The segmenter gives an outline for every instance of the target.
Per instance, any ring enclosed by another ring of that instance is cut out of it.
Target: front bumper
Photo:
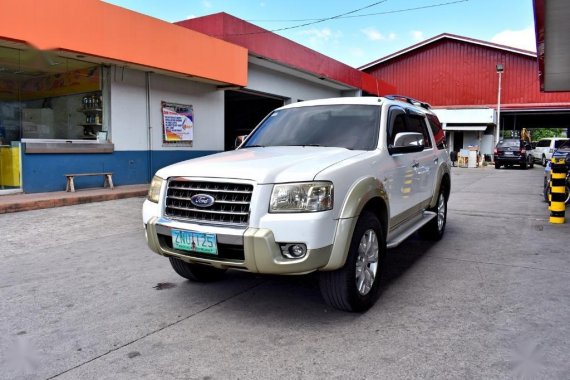
[[[152,251],[164,256],[176,257],[186,262],[204,264],[223,269],[238,269],[256,273],[273,274],[302,274],[311,272],[323,267],[329,262],[332,250],[332,245],[315,249],[308,249],[306,255],[300,259],[288,259],[283,256],[279,245],[275,240],[273,233],[270,229],[258,228],[235,229],[230,233],[225,229],[219,231],[209,230],[210,233],[216,233],[220,254],[214,257],[174,249],[169,241],[172,228],[188,229],[188,227],[174,221],[153,217],[148,220],[145,229],[147,242]]]

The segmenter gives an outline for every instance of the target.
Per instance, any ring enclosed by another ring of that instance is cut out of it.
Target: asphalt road
[[[549,225],[547,206],[541,199],[542,166],[530,170],[453,169],[447,231],[441,243],[426,243],[415,236],[388,254],[382,297],[366,314],[351,314],[329,308],[321,300],[316,276],[290,277],[266,277],[231,271],[225,281],[213,284],[195,284],[175,275],[167,260],[151,252],[145,245],[140,216],[142,198],[138,198],[0,215],[0,379],[162,379],[391,378],[494,378],[570,378],[570,225]]]

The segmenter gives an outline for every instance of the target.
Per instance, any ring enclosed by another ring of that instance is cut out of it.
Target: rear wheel
[[[320,273],[320,289],[325,302],[335,308],[348,311],[361,312],[368,310],[376,301],[379,295],[379,287],[382,264],[386,246],[381,225],[377,217],[372,212],[363,211],[358,220],[352,237],[347,258],[343,267],[337,270]]]
[[[528,168],[526,160],[522,165],[521,163],[521,168],[526,170]]]
[[[202,282],[210,282],[217,281],[222,279],[226,270],[224,269],[220,269],[209,266],[197,264],[192,264],[173,257],[169,257],[170,262],[172,267],[177,274],[185,278],[193,281]]]
[[[545,155],[542,155],[541,159],[541,163],[543,167],[546,167],[547,161]]]
[[[436,217],[429,222],[423,227],[419,231],[421,237],[426,240],[439,241],[443,236],[445,231],[447,212],[447,208],[446,189],[442,183],[436,205],[427,211],[436,212]]]

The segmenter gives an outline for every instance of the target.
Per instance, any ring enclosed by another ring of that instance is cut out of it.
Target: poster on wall
[[[194,118],[192,105],[186,105],[167,102],[161,101],[163,124],[163,141],[164,145],[177,145],[192,146],[193,142],[193,134]]]

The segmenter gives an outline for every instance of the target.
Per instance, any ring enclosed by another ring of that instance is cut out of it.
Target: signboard
[[[192,146],[193,140],[193,136],[194,118],[192,105],[186,105],[164,102],[161,103],[162,110],[163,126],[163,143],[166,145],[172,144],[177,145]]]

